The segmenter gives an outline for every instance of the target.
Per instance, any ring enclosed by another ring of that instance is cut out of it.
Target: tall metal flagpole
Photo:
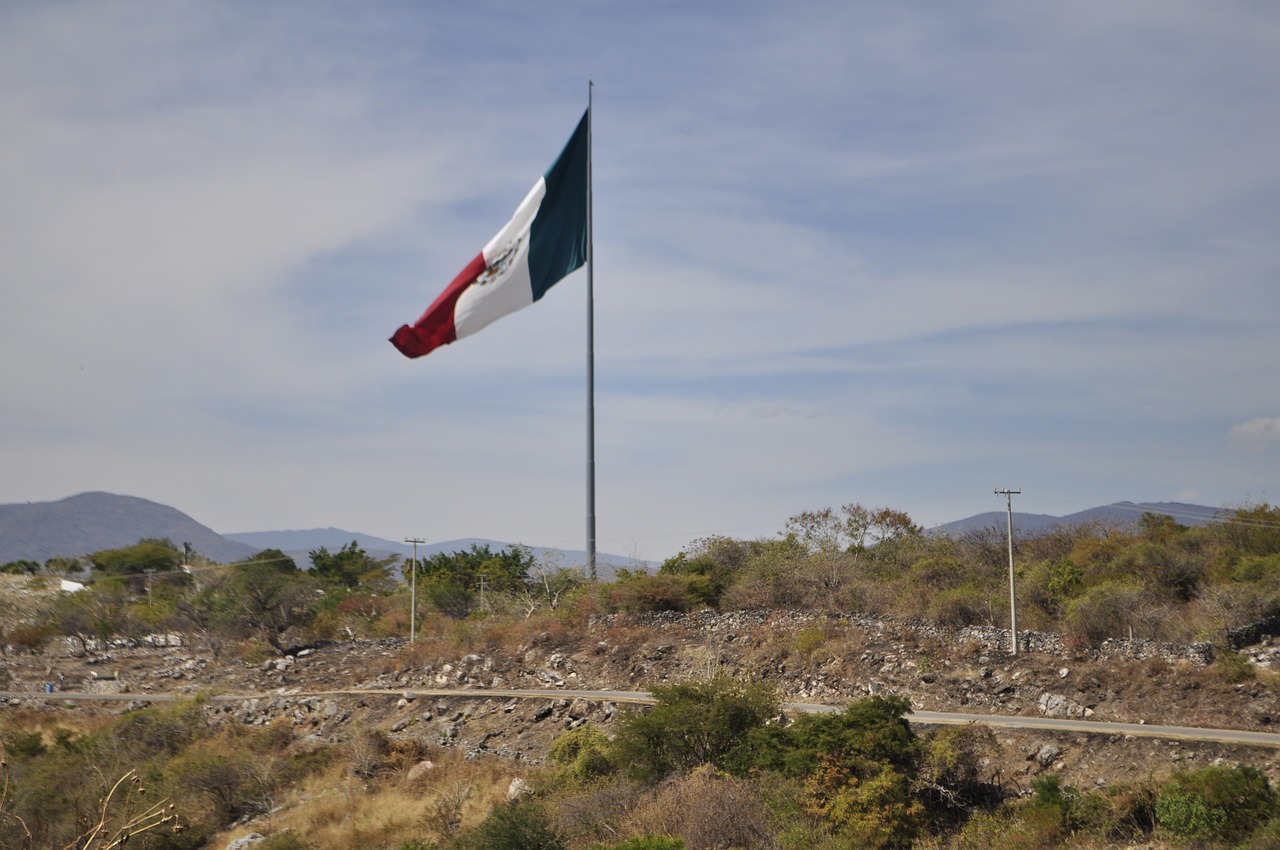
[[[593,83],[589,78],[588,85],[587,135],[588,142],[587,163],[587,372],[587,514],[586,549],[589,579],[593,581],[597,580],[596,558],[595,471],[594,344],[593,285],[594,257],[592,223],[592,95]]]

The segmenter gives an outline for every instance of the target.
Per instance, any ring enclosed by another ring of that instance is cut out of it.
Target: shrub
[[[1277,850],[1280,846],[1280,818],[1273,818],[1250,835],[1247,840],[1240,844],[1240,850]]]
[[[954,628],[991,623],[993,614],[988,596],[971,587],[964,587],[941,591],[934,596],[929,606],[929,617],[940,625]]]
[[[1106,581],[1092,587],[1081,596],[1070,603],[1067,614],[1067,625],[1071,631],[1095,643],[1099,643],[1108,638],[1123,636],[1133,623],[1137,612],[1143,607],[1144,595],[1142,588],[1132,584],[1110,581]]]
[[[1081,806],[1081,796],[1077,790],[1065,784],[1060,776],[1055,774],[1043,774],[1032,779],[1033,798],[1023,811],[1024,820],[1037,824],[1043,832],[1068,835],[1077,831],[1082,825]]]
[[[731,762],[734,751],[744,746],[748,733],[761,726],[779,711],[777,694],[771,685],[721,677],[703,682],[691,682],[652,688],[652,694],[659,701],[646,713],[632,713],[623,718],[611,748],[611,759],[640,781],[655,781],[675,771],[690,769],[706,763],[724,766]]]
[[[747,848],[768,847],[773,844],[774,832],[760,788],[755,781],[734,778],[720,773],[710,766],[703,766],[689,774],[673,778],[666,782],[645,801],[635,807],[623,824],[624,831],[649,836],[662,835],[677,838],[692,848]],[[641,846],[669,847],[666,844]]]
[[[923,588],[927,591],[956,589],[965,585],[974,578],[970,569],[958,558],[946,556],[941,557],[927,556],[918,560],[910,566],[908,573],[909,581],[918,588]]]
[[[27,733],[14,733],[4,740],[4,749],[13,756],[24,758],[33,758],[44,754],[47,749],[43,741],[43,737],[39,731],[34,731]]]
[[[1214,659],[1214,667],[1226,683],[1235,684],[1250,680],[1256,677],[1256,671],[1249,659],[1238,653],[1230,651],[1223,651]]]
[[[1156,820],[1160,830],[1176,837],[1199,840],[1214,839],[1231,840],[1241,838],[1267,821],[1275,811],[1274,793],[1265,774],[1257,768],[1249,765],[1238,765],[1232,768],[1212,767],[1174,774],[1158,792],[1155,805]]]
[[[548,754],[549,760],[556,768],[558,778],[582,782],[605,776],[613,772],[616,768],[609,756],[609,740],[599,728],[591,724],[586,724],[576,729],[571,730],[559,736],[552,745]]]
[[[869,770],[885,764],[914,776],[918,754],[917,742],[904,715],[910,712],[910,703],[905,698],[876,696],[855,702],[842,713],[799,716],[792,725],[784,727],[772,725],[750,732],[749,748],[752,755],[752,766],[779,771],[794,777],[804,777],[819,769],[824,759],[835,757],[843,764],[854,769],[865,765]]]
[[[822,624],[812,624],[797,632],[793,640],[793,647],[797,655],[807,660],[812,660],[813,656],[827,643],[827,631]]]
[[[804,780],[804,805],[809,813],[823,817],[828,825],[854,847],[907,847],[923,824],[924,809],[913,790],[920,758],[919,746],[905,718],[911,703],[900,697],[872,697],[853,704],[840,714],[804,715],[789,727],[769,726],[752,731],[748,740],[755,766]]]
[[[990,728],[966,725],[940,728],[928,735],[922,742],[918,777],[919,793],[936,818],[961,815],[978,805],[992,805],[1002,796],[999,787],[983,776],[991,772],[990,765],[998,760],[1000,745]]]
[[[620,835],[627,834],[620,827],[642,796],[642,789],[631,783],[615,779],[611,781],[601,781],[568,789],[570,793],[558,795],[554,809],[555,825],[572,839],[573,846],[578,847],[599,843],[607,844],[619,840]]]
[[[33,652],[41,649],[59,633],[54,625],[49,620],[36,623],[19,623],[7,629],[5,635],[5,641],[16,648]]]
[[[660,612],[668,611],[679,612],[687,611],[694,607],[694,597],[689,586],[691,577],[671,574],[650,575],[645,573],[634,573],[622,577],[610,594],[610,605],[616,610],[629,613]]]
[[[566,850],[567,844],[563,836],[553,828],[541,804],[532,800],[523,800],[505,804],[494,809],[477,828],[455,843],[456,850]]]
[[[824,757],[818,770],[807,778],[805,786],[810,798],[809,810],[823,817],[837,833],[848,837],[854,846],[872,848],[909,847],[919,827],[924,807],[912,796],[909,777],[886,765],[877,770],[863,770],[860,775],[833,759]]]
[[[184,792],[182,797],[203,799],[212,815],[216,824],[230,823],[245,814],[256,814],[266,810],[268,787],[260,770],[257,755],[246,752],[221,753],[202,747],[191,749],[171,761],[168,767],[175,785]]]

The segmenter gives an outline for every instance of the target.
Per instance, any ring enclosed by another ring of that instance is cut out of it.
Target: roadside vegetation
[[[900,697],[867,697],[838,713],[800,716],[781,724],[777,695],[763,684],[719,678],[656,688],[657,706],[625,715],[612,738],[588,723],[560,735],[543,767],[524,767],[494,759],[469,760],[459,752],[367,729],[344,746],[321,746],[295,739],[289,726],[207,725],[200,702],[132,711],[114,719],[90,721],[70,712],[8,712],[0,716],[5,757],[0,780],[0,848],[225,847],[227,826],[252,819],[265,849],[370,847],[415,850],[664,850],[738,847],[783,850],[842,850],[846,848],[1016,848],[1164,846],[1274,848],[1280,829],[1274,788],[1261,770],[1248,765],[1214,765],[1102,788],[1074,789],[1050,772],[1034,778],[1030,796],[1009,797],[988,767],[998,742],[981,727],[948,727],[919,735],[905,722],[910,706]]]
[[[466,758],[437,744],[366,730],[342,748],[299,740],[287,726],[210,725],[200,703],[132,711],[107,720],[69,712],[8,709],[0,714],[0,848],[203,848],[237,822],[265,823],[263,850],[298,848],[669,850],[677,848],[985,848],[1111,847],[1156,842],[1179,847],[1280,847],[1275,792],[1265,773],[1248,765],[1213,765],[1101,788],[1074,789],[1049,772],[1036,778],[1029,795],[1012,795],[992,773],[994,737],[976,727],[913,733],[905,699],[880,696],[854,703],[841,713],[780,719],[779,698],[770,683],[712,678],[653,688],[658,705],[626,714],[609,733],[587,723],[560,735],[542,768]],[[797,514],[772,540],[701,539],[657,570],[621,570],[613,581],[588,583],[579,569],[538,563],[527,550],[478,547],[425,559],[417,567],[418,652],[439,643],[482,653],[583,632],[591,615],[696,610],[800,610],[924,620],[950,627],[1008,625],[1008,556],[1003,528],[986,528],[954,538],[927,535],[902,512],[851,505]],[[68,639],[86,642],[179,632],[224,661],[256,663],[320,641],[406,636],[412,609],[398,560],[374,558],[356,545],[310,553],[311,570],[270,549],[240,563],[216,564],[168,540],[143,540],[134,546],[46,563],[18,562],[0,567],[35,589],[53,588],[64,575],[86,580],[86,590],[0,600],[0,642],[5,654],[52,652]],[[1083,525],[1014,540],[1020,627],[1060,633],[1081,648],[1115,637],[1214,642],[1220,652],[1211,674],[1238,683],[1255,677],[1249,662],[1225,649],[1225,632],[1280,617],[1280,510],[1265,503],[1222,512],[1218,522],[1192,528],[1149,514],[1130,527]],[[804,659],[825,651],[822,621],[792,637],[787,652]]]

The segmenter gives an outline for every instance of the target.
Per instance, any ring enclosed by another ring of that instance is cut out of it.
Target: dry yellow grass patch
[[[306,840],[314,850],[349,850],[353,847],[373,848],[398,847],[408,842],[440,840],[479,824],[493,807],[504,801],[512,779],[523,774],[510,765],[490,759],[468,761],[459,753],[434,754],[433,767],[411,782],[408,767],[382,771],[368,781],[355,775],[349,762],[338,763],[304,781],[289,794],[274,813],[212,838],[208,846],[221,848],[235,838],[254,832],[273,834],[288,830]]]
[[[111,724],[114,719],[108,716],[92,715],[50,708],[35,709],[25,708],[8,709],[0,720],[0,741],[7,730],[20,731],[25,733],[38,732],[45,746],[52,747],[60,730],[70,731],[77,738],[89,735]]]

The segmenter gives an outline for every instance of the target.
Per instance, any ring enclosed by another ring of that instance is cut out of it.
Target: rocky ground
[[[577,631],[532,635],[517,645],[462,649],[442,639],[362,641],[322,644],[253,663],[230,659],[198,640],[173,636],[102,646],[69,641],[35,655],[8,650],[0,660],[0,690],[123,693],[135,699],[101,704],[54,701],[80,712],[118,712],[146,704],[149,694],[257,694],[255,699],[208,703],[210,721],[255,724],[289,722],[300,738],[328,745],[346,740],[360,728],[462,749],[470,755],[540,763],[556,734],[590,720],[607,730],[627,707],[606,700],[506,698],[483,695],[492,688],[633,689],[721,673],[773,680],[786,700],[839,705],[874,693],[903,695],[919,710],[1093,718],[1097,720],[1269,731],[1280,712],[1280,691],[1268,670],[1277,649],[1267,643],[1247,650],[1258,673],[1245,681],[1230,683],[1214,667],[1160,658],[1102,660],[1090,651],[1024,651],[1015,657],[982,640],[963,639],[917,625],[862,623],[808,615],[736,614],[604,619]],[[1280,781],[1280,734],[1275,749],[1115,735],[997,730],[1002,752],[990,768],[1011,790],[1024,790],[1039,771],[1057,771],[1070,784],[1083,788],[1164,773],[1178,766],[1252,763]],[[457,690],[457,697],[414,697],[412,689]],[[49,700],[11,698],[8,706],[50,705]],[[356,695],[325,693],[345,689],[386,692]]]

